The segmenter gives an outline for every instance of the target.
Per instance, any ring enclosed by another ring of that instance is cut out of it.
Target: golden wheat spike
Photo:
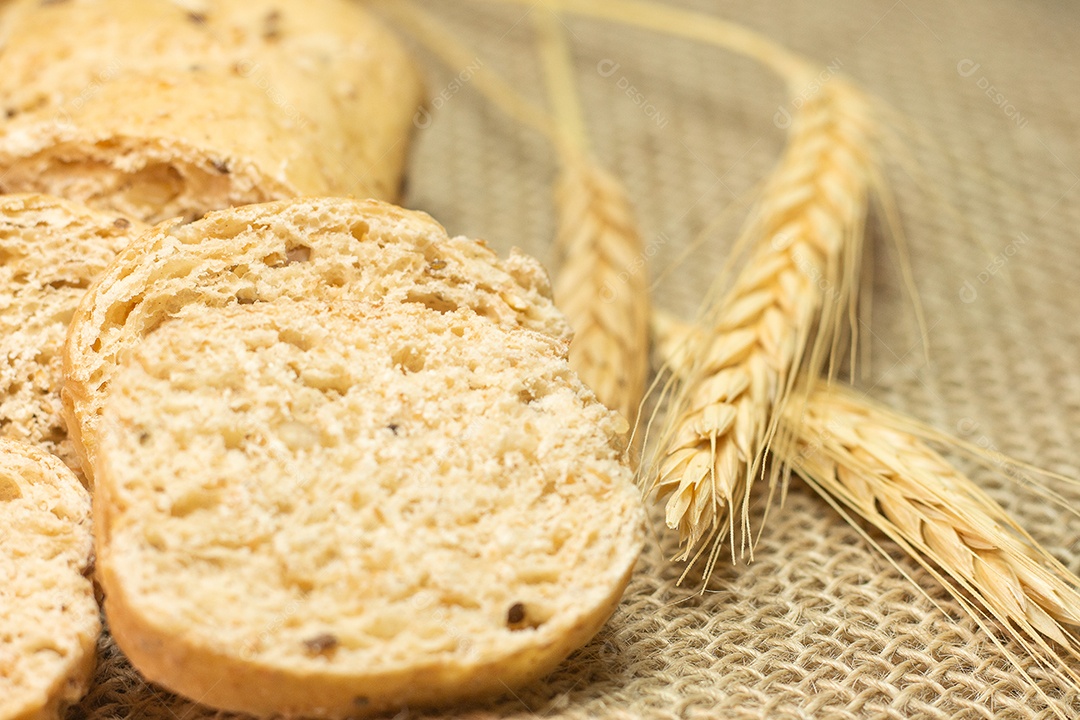
[[[741,518],[744,544],[748,533],[746,502],[777,428],[778,419],[799,377],[817,378],[834,353],[855,292],[868,202],[880,179],[875,150],[875,127],[868,101],[848,82],[836,77],[808,99],[793,118],[788,145],[778,167],[766,185],[745,230],[750,255],[728,294],[706,311],[685,379],[676,393],[662,437],[663,450],[653,485],[660,497],[667,496],[667,525],[679,529],[683,547],[680,559],[692,558],[705,539],[731,537],[734,551],[734,518]]]
[[[557,129],[563,140],[559,175],[555,190],[557,222],[556,248],[561,259],[553,293],[557,304],[565,314],[576,334],[570,349],[570,365],[605,405],[620,412],[633,425],[647,384],[648,360],[649,287],[645,250],[626,191],[618,180],[589,156],[585,118],[579,100],[571,52],[560,16],[540,10],[532,15],[538,33],[541,59]]]
[[[789,440],[774,447],[779,460],[810,483],[820,494],[875,526],[929,570],[978,621],[982,619],[969,600],[974,599],[1032,654],[1051,659],[1075,680],[1063,657],[1045,639],[1058,643],[1072,657],[1080,657],[1080,580],[1045,550],[988,495],[889,412],[846,389],[820,387],[801,408],[793,405],[784,419]]]
[[[570,364],[583,380],[609,408],[618,410],[633,424],[647,384],[649,298],[648,275],[644,265],[644,250],[625,191],[614,178],[595,163],[577,162],[565,165],[561,171],[556,191],[558,226],[556,241],[562,260],[554,289],[556,303],[568,318],[576,334],[570,349]]]

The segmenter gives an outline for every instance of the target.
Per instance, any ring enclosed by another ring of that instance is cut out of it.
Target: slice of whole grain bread
[[[64,707],[80,698],[87,688],[95,663],[96,642],[100,631],[100,617],[91,580],[86,575],[92,554],[90,496],[74,474],[57,458],[32,445],[0,438],[0,720],[58,720]]]
[[[95,468],[99,566],[107,616],[116,641],[145,677],[211,706],[261,715],[340,718],[503,693],[546,673],[599,629],[619,601],[643,541],[641,500],[616,442],[619,422],[570,371],[562,338],[497,322],[481,314],[408,300],[391,285],[363,300],[304,301],[285,298],[222,307],[188,304],[131,343],[105,404]],[[457,255],[443,246],[439,254],[451,269]],[[305,235],[316,261],[324,246]]]

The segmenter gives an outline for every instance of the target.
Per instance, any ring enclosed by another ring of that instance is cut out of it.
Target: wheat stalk
[[[747,498],[777,428],[778,419],[799,377],[817,378],[837,348],[840,329],[851,310],[860,260],[865,219],[871,192],[880,185],[877,158],[873,150],[875,129],[867,100],[846,81],[834,79],[809,98],[793,118],[789,142],[778,168],[769,180],[745,231],[751,252],[729,293],[703,315],[701,341],[688,355],[694,359],[674,400],[661,441],[664,448],[653,484],[659,497],[669,496],[665,515],[669,526],[678,529],[683,546],[679,559],[694,557],[702,544],[715,538],[710,568],[724,534],[730,535],[734,554],[734,517],[741,517],[744,547],[748,533]]]
[[[820,388],[800,409],[792,405],[784,419],[791,441],[774,447],[779,460],[803,477],[821,495],[856,514],[880,530],[929,570],[977,621],[982,617],[969,598],[973,598],[1030,652],[1041,651],[1060,663],[1072,678],[1077,679],[1043,637],[1060,644],[1074,657],[1080,657],[1076,629],[1080,624],[1080,581],[1019,526],[996,502],[909,429],[913,424],[844,389]]]

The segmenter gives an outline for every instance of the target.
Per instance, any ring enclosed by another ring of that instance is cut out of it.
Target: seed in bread
[[[91,580],[86,576],[92,553],[90,499],[85,487],[59,459],[32,445],[0,438],[0,720],[58,720],[64,707],[80,698],[87,688],[95,663],[96,642],[100,632],[100,618]]]
[[[73,470],[79,471],[77,456],[71,448],[61,410],[62,352],[68,325],[85,291],[141,226],[121,216],[93,211],[76,203],[45,195],[0,195],[0,357],[7,359],[0,367],[0,436],[33,443],[62,458]]]
[[[0,111],[7,117],[0,130],[0,192],[43,191],[153,222],[176,216],[196,217],[209,210],[299,195],[352,195],[394,199],[398,193],[412,119],[422,97],[418,72],[396,37],[356,1],[348,0],[215,0],[196,12],[189,3],[166,0],[70,0],[66,2],[11,0],[3,10],[3,52],[0,56]]]
[[[211,706],[261,715],[341,718],[504,693],[545,674],[598,630],[618,603],[642,543],[642,503],[615,441],[619,422],[571,372],[562,342],[542,332],[500,326],[475,313],[439,312],[420,303],[367,301],[316,304],[290,300],[217,308],[190,305],[141,340],[114,379],[104,411],[94,499],[99,512],[98,561],[110,627],[119,646],[147,678]]]
[[[65,352],[64,413],[84,469],[92,470],[96,427],[111,375],[121,354],[132,349],[159,324],[188,304],[215,306],[276,301],[283,298],[316,299],[331,303],[349,299],[414,304],[439,312],[481,315],[498,325],[539,330],[568,344],[570,330],[551,300],[548,276],[535,260],[519,252],[502,261],[480,242],[460,237],[452,238],[426,214],[404,210],[386,203],[329,198],[310,198],[243,207],[212,213],[196,223],[166,222],[145,233],[122,253],[83,300],[71,325]]]

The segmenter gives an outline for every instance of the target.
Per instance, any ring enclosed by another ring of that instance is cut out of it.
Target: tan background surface
[[[1080,4],[1068,2],[889,0],[867,2],[680,2],[746,24],[848,75],[914,122],[906,141],[914,177],[897,165],[891,171],[930,328],[930,359],[927,363],[888,239],[874,234],[874,323],[863,331],[874,361],[861,385],[870,394],[941,428],[1072,477],[1080,477],[1080,47]],[[721,566],[702,595],[697,574],[677,588],[680,566],[667,562],[676,539],[658,522],[623,605],[601,634],[548,679],[494,704],[455,713],[472,717],[999,718],[1052,717],[1051,710],[987,634],[977,628],[916,564],[900,557],[896,568],[798,482],[781,512],[773,512],[751,565]],[[769,170],[785,138],[772,119],[786,99],[781,84],[753,62],[705,47],[600,22],[569,20],[597,154],[627,183],[648,242],[657,248],[658,304],[685,314],[692,313],[726,255],[732,232],[712,232],[686,263],[671,269],[693,238],[726,211],[738,222],[749,191]],[[429,211],[452,231],[484,237],[503,252],[517,245],[551,262],[553,158],[542,138],[509,122],[466,85],[416,134],[407,204]],[[527,10],[467,2],[427,3],[431,10],[472,45],[484,66],[507,74],[537,99],[543,98]],[[214,715],[142,683],[107,645],[97,687],[71,717],[200,719]],[[989,472],[974,473],[1068,567],[1080,572],[1080,521]],[[1026,669],[1065,717],[1080,717],[1080,696],[1053,675],[1025,662]],[[624,76],[667,121],[662,128],[619,88]],[[422,53],[434,95],[456,76]],[[606,58],[621,65],[610,78],[595,69]],[[999,271],[979,276],[1001,254],[1008,259]],[[985,94],[988,84],[1005,99],[1002,104]],[[930,592],[925,598],[902,572]]]

